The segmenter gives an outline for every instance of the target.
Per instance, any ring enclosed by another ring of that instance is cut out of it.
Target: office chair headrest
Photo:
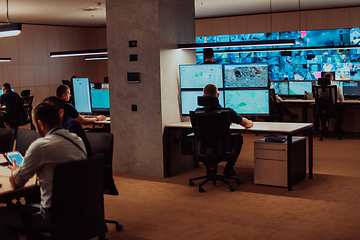
[[[218,97],[201,96],[198,96],[198,104],[199,106],[203,106],[207,109],[208,108],[210,109],[218,106],[219,104]]]
[[[318,85],[325,86],[330,85],[330,78],[319,78],[318,81]]]

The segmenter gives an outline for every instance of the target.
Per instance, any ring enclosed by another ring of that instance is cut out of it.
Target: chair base
[[[110,223],[115,224],[116,228],[117,231],[121,231],[123,229],[123,225],[119,224],[119,222],[114,220],[106,220],[105,218],[105,222],[108,223]]]
[[[229,186],[231,192],[235,191],[235,190],[231,183],[224,179],[229,179],[236,180],[236,182],[239,186],[241,183],[241,181],[236,177],[217,174],[217,169],[213,169],[211,174],[209,174],[202,176],[190,179],[189,181],[189,185],[192,186],[194,186],[195,185],[193,181],[202,179],[206,179],[199,185],[199,192],[204,192],[204,188],[201,187],[209,181],[212,181],[214,186],[215,184],[216,186],[216,180],[220,180],[221,181]]]

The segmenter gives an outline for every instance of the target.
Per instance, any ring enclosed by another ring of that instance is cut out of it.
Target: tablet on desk
[[[13,159],[16,159],[17,165],[21,165],[23,161],[23,157],[20,152],[16,151],[12,152],[9,152],[4,154],[5,157],[9,163],[9,164],[14,165]]]

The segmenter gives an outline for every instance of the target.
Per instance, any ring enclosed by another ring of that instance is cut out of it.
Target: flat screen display
[[[0,95],[4,94],[3,93],[2,87],[0,90]],[[11,89],[14,93],[14,88],[12,88]]]
[[[268,87],[268,65],[260,63],[261,64],[228,64],[224,65],[224,88],[255,88]]]
[[[9,152],[5,154],[5,155],[7,159],[11,164],[12,165],[14,165],[14,161],[13,160],[15,159],[18,166],[20,166],[21,165],[23,161],[23,157],[20,152],[16,151],[12,152]]]
[[[223,79],[222,64],[204,64],[202,65],[180,65],[180,80],[181,88],[184,89],[198,88],[203,89],[207,84],[211,83],[215,85],[219,88],[223,88]]]
[[[274,89],[276,94],[281,95],[288,95],[289,93],[289,82],[271,82],[271,88]]]
[[[108,110],[110,109],[109,90],[107,89],[92,89],[91,92],[91,105],[93,110]]]
[[[201,90],[197,91],[182,91],[181,94],[181,106],[182,110],[181,110],[183,115],[188,115],[189,113],[189,111],[193,111],[202,106],[198,106],[197,101],[197,97],[199,96],[203,96],[203,91],[199,91]],[[219,104],[222,106],[224,106],[224,100],[223,91],[219,91]]]
[[[90,83],[89,78],[73,78],[73,92],[76,110],[80,113],[92,113],[91,105],[90,90]]]
[[[343,84],[343,95],[346,96],[360,96],[360,81],[344,81]]]
[[[229,90],[225,91],[225,107],[233,108],[238,114],[243,115],[269,115],[269,90],[265,90]]]
[[[305,91],[308,93],[312,92],[312,82],[310,81],[290,81],[289,84],[289,95],[304,95]]]

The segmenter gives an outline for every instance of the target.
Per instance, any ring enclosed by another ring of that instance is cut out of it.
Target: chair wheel
[[[116,224],[116,229],[117,231],[121,231],[123,229],[123,225],[119,224]]]
[[[189,185],[190,186],[194,186],[194,182],[191,182],[190,180]]]
[[[204,192],[204,188],[200,187],[202,188],[199,188],[199,192]]]
[[[233,192],[235,191],[235,187],[234,189],[231,185],[230,187],[230,191]]]
[[[321,141],[323,141],[323,138],[318,139]]]
[[[237,180],[236,182],[239,186],[242,182],[240,180]]]

